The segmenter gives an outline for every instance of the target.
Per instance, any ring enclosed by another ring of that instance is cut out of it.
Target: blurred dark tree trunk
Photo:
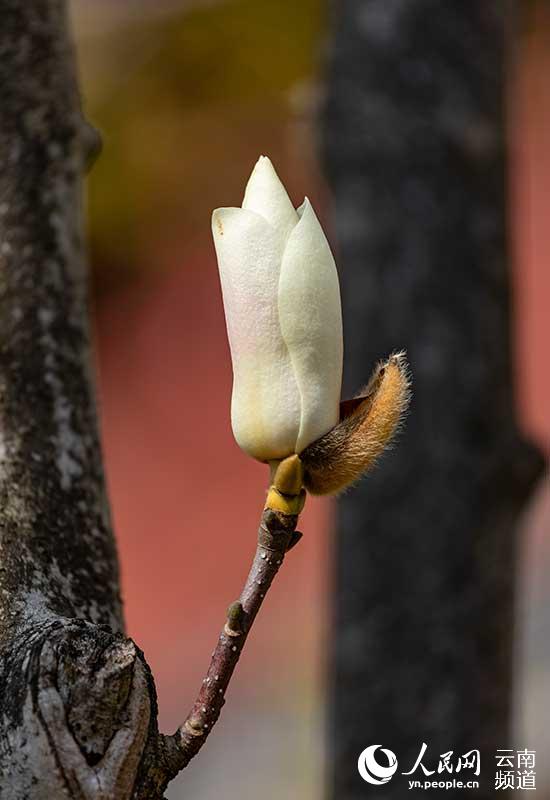
[[[409,795],[402,771],[411,770],[423,741],[429,746],[423,763],[436,770],[440,754],[453,749],[455,758],[473,748],[481,749],[480,797],[494,797],[495,749],[513,746],[510,734],[511,657],[517,521],[542,465],[538,453],[521,439],[515,411],[510,339],[509,265],[506,222],[505,73],[510,5],[494,0],[345,0],[335,5],[336,23],[324,120],[324,157],[334,198],[346,331],[346,376],[349,393],[360,388],[375,361],[396,349],[407,348],[413,375],[413,403],[401,441],[374,474],[339,503],[336,545],[336,602],[330,730],[333,770],[330,796],[342,800],[378,796],[379,788],[363,782],[357,771],[358,754],[371,743],[392,749],[399,759],[398,773],[383,790],[386,800]],[[420,769],[411,778],[425,778]]]

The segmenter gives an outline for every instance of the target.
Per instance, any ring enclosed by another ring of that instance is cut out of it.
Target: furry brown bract
[[[399,428],[410,399],[410,380],[408,367],[404,353],[397,353],[377,366],[366,388],[359,397],[341,404],[342,417],[339,423],[322,437],[311,444],[300,455],[304,470],[304,485],[310,493],[320,495],[337,493],[354,483],[371,468],[390,442]]]

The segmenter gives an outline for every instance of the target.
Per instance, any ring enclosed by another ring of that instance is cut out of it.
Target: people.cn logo
[[[383,748],[379,745],[371,745],[362,751],[358,759],[358,770],[360,775],[366,782],[376,785],[381,785],[387,783],[395,773],[398,765],[396,755],[391,750]],[[380,749],[388,763],[385,765],[379,763],[376,758],[376,751]]]

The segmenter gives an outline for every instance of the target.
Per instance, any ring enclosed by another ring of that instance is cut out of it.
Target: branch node
[[[183,726],[187,732],[191,735],[195,737],[203,736],[205,732],[202,724],[200,719],[196,717],[191,718],[186,720]]]
[[[224,632],[231,637],[238,637],[243,633],[244,627],[243,625],[245,617],[244,609],[240,601],[236,601],[228,607],[227,614],[227,620],[224,627]]]
[[[296,546],[303,536],[303,533],[299,531],[295,531],[291,536],[286,552],[288,552]]]
[[[291,538],[294,531],[297,520],[297,514],[291,514],[270,508],[266,508],[263,514],[261,523],[258,534],[258,542],[260,546],[266,550],[274,552],[282,555],[286,553]]]
[[[301,513],[305,504],[306,497],[306,493],[303,489],[297,494],[285,494],[278,489],[274,484],[269,489],[267,496],[265,507],[266,510],[276,511],[295,516]]]

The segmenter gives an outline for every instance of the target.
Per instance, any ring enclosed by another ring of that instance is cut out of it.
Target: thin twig
[[[299,539],[301,535],[295,531],[298,514],[287,514],[269,509],[264,509],[258,535],[258,544],[249,575],[239,600],[229,607],[226,621],[211,659],[210,665],[195,702],[187,718],[174,737],[183,759],[181,770],[201,748],[217,720],[225,701],[225,694],[251,628],[270,586],[282,563],[286,553]]]

